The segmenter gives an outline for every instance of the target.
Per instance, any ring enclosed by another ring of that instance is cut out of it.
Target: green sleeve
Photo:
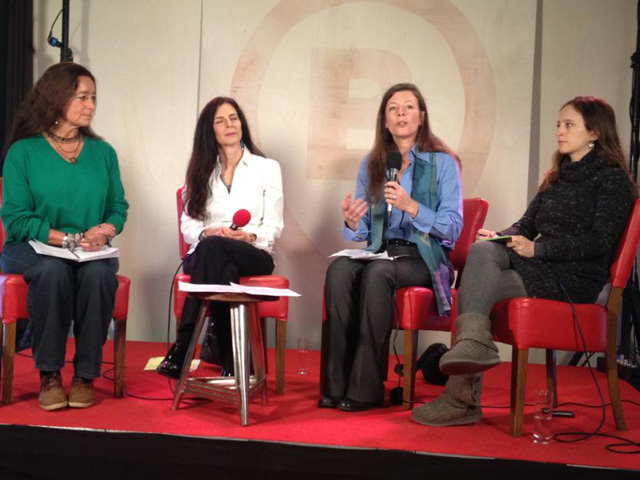
[[[127,218],[128,203],[125,198],[125,192],[121,181],[118,163],[117,156],[114,150],[110,147],[109,170],[109,185],[108,189],[103,222],[112,224],[116,227],[116,231],[119,233],[123,230],[125,222]]]
[[[26,172],[26,154],[24,145],[14,145],[8,152],[3,169],[2,190],[2,207],[0,214],[10,242],[25,242],[31,239],[36,239],[44,243],[48,243],[49,231],[51,227],[50,222],[36,213],[35,202],[30,190]]]

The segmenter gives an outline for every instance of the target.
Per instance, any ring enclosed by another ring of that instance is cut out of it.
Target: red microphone
[[[233,231],[243,227],[248,224],[251,218],[251,214],[248,210],[244,209],[240,209],[234,214],[231,226],[230,227]]]

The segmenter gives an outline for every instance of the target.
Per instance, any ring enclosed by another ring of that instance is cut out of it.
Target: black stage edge
[[[634,477],[637,473],[632,471],[577,467],[558,464],[450,456],[428,455],[403,451],[321,447],[253,441],[213,439],[167,435],[6,425],[0,427],[0,480],[59,479],[162,479],[183,480],[205,476],[217,479],[301,479],[305,480],[350,479],[441,479],[454,480],[516,478],[525,474],[525,478],[561,478],[565,480],[605,479]]]

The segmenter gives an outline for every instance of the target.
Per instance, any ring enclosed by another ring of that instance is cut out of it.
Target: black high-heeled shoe
[[[179,346],[177,343],[174,343],[167,354],[164,359],[156,369],[156,373],[176,380],[180,378],[180,374],[183,366],[188,348]]]
[[[342,399],[342,397],[341,397],[322,396],[318,401],[317,406],[320,408],[336,408],[338,404]]]
[[[339,401],[336,406],[337,409],[348,412],[357,412],[366,411],[372,408],[382,407],[382,402],[377,402],[373,403],[369,402],[363,402],[357,401],[346,397]]]

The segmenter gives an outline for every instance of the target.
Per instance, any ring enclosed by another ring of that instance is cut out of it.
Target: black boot
[[[180,346],[178,343],[174,343],[164,359],[156,369],[156,373],[176,380],[180,378],[180,374],[184,363],[188,348]]]
[[[222,357],[216,326],[213,319],[211,319],[208,326],[202,345],[200,352],[200,359],[205,362],[216,365],[221,365],[222,363],[221,359]]]

